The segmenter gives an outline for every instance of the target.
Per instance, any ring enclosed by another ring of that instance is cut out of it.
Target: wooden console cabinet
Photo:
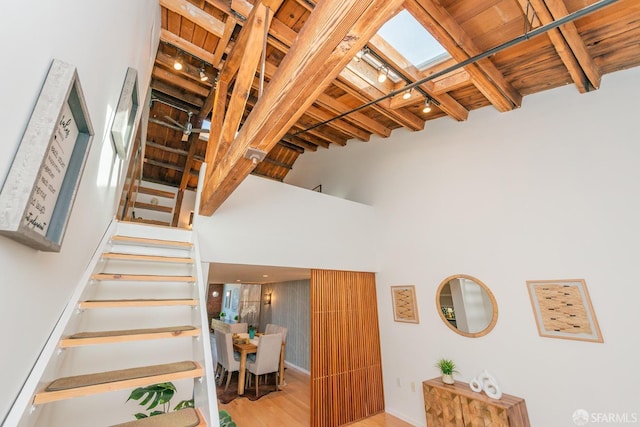
[[[467,383],[457,381],[452,385],[444,384],[440,378],[423,381],[423,390],[427,423],[428,427],[522,427],[530,427],[525,400],[521,398],[505,394],[498,400],[489,398],[485,393],[477,393],[472,391]]]

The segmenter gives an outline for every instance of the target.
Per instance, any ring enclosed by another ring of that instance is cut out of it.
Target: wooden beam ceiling
[[[247,148],[251,146],[267,151],[279,140],[344,67],[356,51],[362,48],[384,22],[400,10],[402,0],[344,0],[340,2],[324,2],[315,7],[305,25],[262,96],[248,117],[226,156],[207,174],[201,200],[201,213],[210,216],[252,170],[252,163],[243,157]]]

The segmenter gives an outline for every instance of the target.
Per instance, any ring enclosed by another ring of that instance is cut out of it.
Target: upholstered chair
[[[254,361],[247,361],[247,370],[256,377],[256,396],[258,396],[259,390],[259,376],[270,373],[277,373],[279,368],[280,355],[280,351],[282,343],[282,334],[266,334],[259,337],[257,353]],[[276,391],[278,386],[276,380]]]

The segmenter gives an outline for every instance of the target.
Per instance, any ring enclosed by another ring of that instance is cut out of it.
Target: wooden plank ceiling
[[[196,188],[201,165],[206,159],[207,169],[200,212],[210,216],[249,173],[282,181],[301,153],[345,146],[349,140],[368,141],[374,135],[387,138],[395,128],[423,130],[427,121],[446,117],[458,121],[466,120],[470,110],[490,106],[504,113],[522,106],[523,96],[572,83],[581,94],[599,88],[602,75],[640,65],[640,1],[634,0],[270,0],[161,0],[161,40],[152,74],[152,98],[143,171],[143,179],[180,188],[178,204],[184,190]],[[419,69],[376,33],[380,26],[405,8],[449,52],[446,58]],[[535,37],[526,38],[522,35],[588,7],[596,10]],[[201,127],[204,119],[212,123],[208,140],[198,137],[205,134],[183,132],[178,125]],[[398,78],[379,83],[376,78],[379,63],[385,63]],[[519,37],[523,40],[474,62],[473,58]],[[256,163],[246,157],[248,147],[266,152],[265,159]],[[410,99],[403,98],[404,87],[414,84]],[[178,56],[185,65],[179,72],[172,67]],[[426,96],[431,99],[431,112],[422,112]],[[364,60],[356,60],[360,51],[369,51]]]

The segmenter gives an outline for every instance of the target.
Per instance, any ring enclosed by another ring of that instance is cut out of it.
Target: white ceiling
[[[214,263],[210,263],[208,279],[208,283],[272,283],[308,279],[310,278],[310,270],[301,268],[279,267],[269,266],[249,265]]]

